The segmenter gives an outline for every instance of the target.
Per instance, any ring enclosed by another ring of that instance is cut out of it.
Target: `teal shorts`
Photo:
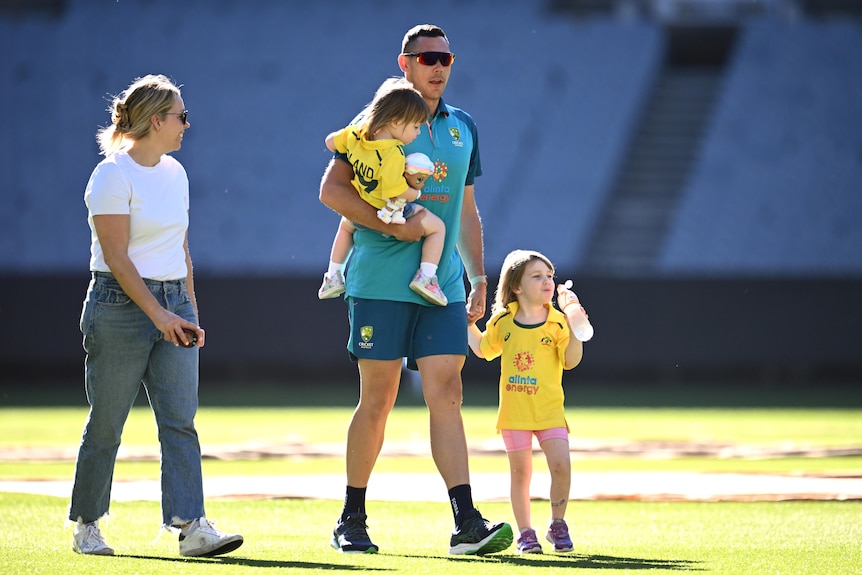
[[[464,302],[455,302],[445,306],[428,306],[414,303],[383,300],[372,300],[347,297],[350,334],[347,348],[352,359],[394,360],[406,357],[409,368],[416,369],[416,359],[436,355],[467,355],[467,320]]]

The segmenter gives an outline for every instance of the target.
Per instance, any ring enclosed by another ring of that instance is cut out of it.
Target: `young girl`
[[[555,289],[553,264],[543,255],[535,251],[517,250],[508,254],[504,261],[491,316],[483,333],[473,322],[468,327],[469,346],[478,357],[490,360],[501,356],[500,400],[497,428],[503,437],[510,464],[510,498],[520,533],[517,543],[518,553],[542,553],[542,548],[531,525],[529,488],[532,474],[532,436],[536,436],[546,457],[551,475],[550,499],[551,505],[551,521],[546,536],[556,552],[570,552],[573,547],[564,518],[570,490],[571,472],[567,423],[565,418],[562,372],[578,365],[582,358],[583,344],[574,337],[565,314],[553,308],[551,304]],[[563,308],[578,303],[573,293],[558,285],[558,304]]]
[[[423,161],[407,164],[402,146],[413,142],[430,115],[429,109],[421,94],[402,78],[388,79],[379,88],[360,123],[348,126],[327,136],[326,143],[328,150],[345,154],[354,170],[353,185],[364,200],[378,209],[378,217],[386,223],[404,223],[407,218],[424,212],[421,222],[425,231],[420,266],[408,287],[430,302],[445,307],[449,302],[438,284],[437,270],[445,239],[445,224],[439,217],[415,202],[421,195],[425,179],[433,172],[433,165],[425,155]],[[353,246],[354,224],[343,217],[331,249],[330,263],[318,294],[320,300],[336,297],[345,291],[343,267]]]

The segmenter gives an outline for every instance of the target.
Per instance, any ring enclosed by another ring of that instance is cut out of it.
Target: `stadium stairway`
[[[640,120],[620,175],[598,224],[586,257],[585,271],[593,275],[616,276],[646,275],[652,272],[680,197],[684,194],[688,176],[697,160],[701,142],[710,122],[717,97],[723,85],[726,56],[734,35],[719,29],[703,35],[701,46],[682,46],[673,30],[667,30],[665,61]],[[724,46],[717,58],[714,53],[716,37]],[[712,50],[702,50],[705,45],[713,46]],[[676,55],[685,50],[684,59]]]

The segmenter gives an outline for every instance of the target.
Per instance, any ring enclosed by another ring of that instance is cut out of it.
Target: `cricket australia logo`
[[[459,148],[463,148],[464,144],[461,140],[460,135],[460,130],[456,127],[450,127],[449,130],[450,135],[452,138],[452,145]]]
[[[362,326],[360,329],[360,334],[361,340],[358,344],[360,348],[365,349],[369,349],[373,348],[374,343],[370,341],[373,336],[373,326]]]

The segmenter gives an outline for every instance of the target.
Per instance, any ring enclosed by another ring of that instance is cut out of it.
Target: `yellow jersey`
[[[404,177],[405,163],[405,155],[400,141],[396,139],[367,140],[364,125],[350,125],[334,134],[334,144],[337,152],[345,154],[354,172],[352,183],[364,200],[378,209],[386,205],[388,199],[398,196],[408,190],[408,185]]]
[[[570,340],[570,334],[567,322],[563,313],[549,305],[547,319],[539,325],[522,325],[514,320],[518,307],[518,302],[513,302],[490,318],[480,341],[480,350],[487,361],[501,357],[501,374],[499,384],[499,404],[497,429],[530,430],[541,430],[556,427],[568,427],[565,416],[562,376],[565,363],[565,352]]]

